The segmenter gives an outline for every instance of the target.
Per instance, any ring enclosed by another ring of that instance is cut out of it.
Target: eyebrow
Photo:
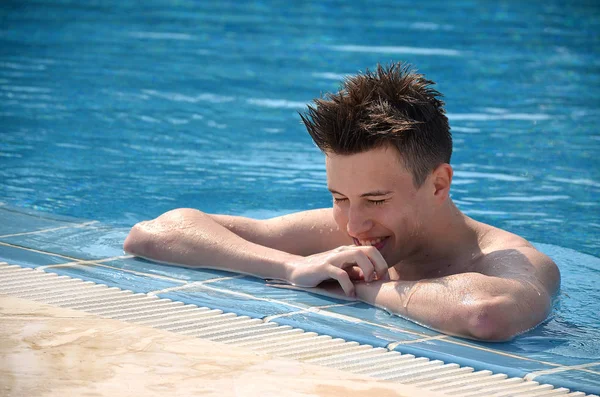
[[[375,191],[367,192],[360,195],[360,197],[373,197],[389,195],[391,193],[393,193],[393,191],[387,191],[377,190]],[[343,195],[343,194],[335,190],[327,188],[333,194]]]

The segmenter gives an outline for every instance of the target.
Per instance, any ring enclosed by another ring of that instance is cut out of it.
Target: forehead
[[[355,192],[381,189],[392,190],[399,187],[404,189],[406,185],[412,185],[412,175],[401,162],[399,154],[395,148],[387,146],[373,149],[356,154],[344,155],[328,152],[326,156],[326,163],[327,177],[329,188],[341,191]]]

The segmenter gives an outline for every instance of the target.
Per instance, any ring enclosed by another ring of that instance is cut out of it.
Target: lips
[[[384,247],[389,237],[389,236],[385,237],[381,237],[369,239],[360,239],[353,238],[355,245],[360,246],[372,246],[380,250]]]

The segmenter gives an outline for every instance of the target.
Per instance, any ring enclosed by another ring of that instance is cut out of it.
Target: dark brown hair
[[[452,151],[452,139],[443,101],[439,99],[442,95],[431,87],[435,83],[414,72],[409,64],[394,63],[386,67],[378,64],[375,72],[368,71],[345,79],[339,92],[327,94],[324,98],[314,99],[315,105],[309,105],[306,114],[299,114],[315,144],[323,151],[339,154],[354,154],[390,144],[396,148],[405,167],[412,173],[414,186],[420,187],[430,173],[440,164],[450,162]]]

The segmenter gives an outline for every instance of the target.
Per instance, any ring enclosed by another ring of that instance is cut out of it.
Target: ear
[[[453,175],[453,170],[451,166],[447,163],[443,163],[434,170],[432,174],[432,178],[434,190],[434,195],[437,199],[441,201],[445,201],[449,197],[449,193]]]

